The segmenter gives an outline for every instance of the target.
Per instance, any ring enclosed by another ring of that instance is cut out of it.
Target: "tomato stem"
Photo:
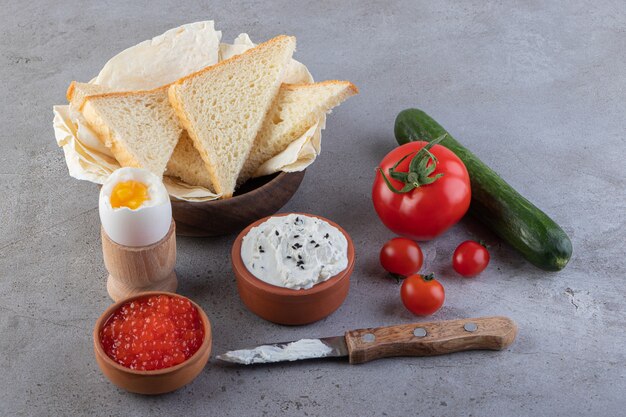
[[[423,275],[422,276],[423,280],[427,282],[433,280],[434,278],[434,273],[429,273],[431,274]]]
[[[395,279],[397,284],[399,284],[401,280],[403,280],[407,277],[401,274],[394,273],[390,273],[391,276]]]
[[[430,151],[432,147],[442,141],[447,136],[444,134],[430,142],[418,151],[409,153],[396,162],[388,171],[389,177],[404,184],[402,188],[399,189],[395,187],[382,169],[378,168],[386,184],[391,191],[398,194],[402,194],[407,193],[421,186],[431,184],[444,175],[441,173],[431,176],[431,174],[435,171],[438,160]],[[397,167],[406,159],[413,154],[409,166],[409,170],[405,172],[396,171]]]

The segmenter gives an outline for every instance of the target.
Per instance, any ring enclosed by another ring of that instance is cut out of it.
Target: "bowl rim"
[[[189,298],[176,293],[164,291],[149,291],[131,295],[112,304],[99,316],[94,327],[93,336],[95,350],[97,355],[105,362],[117,370],[125,373],[142,376],[148,376],[161,375],[171,373],[185,367],[194,362],[211,346],[212,338],[212,331],[210,322],[207,315],[199,305]],[[118,363],[108,356],[102,346],[100,338],[100,330],[110,316],[124,304],[128,302],[139,298],[148,297],[154,295],[166,295],[178,297],[190,301],[199,313],[204,329],[204,336],[202,344],[192,356],[179,364],[161,369],[153,370],[134,370],[126,367]]]
[[[258,290],[278,296],[287,297],[299,297],[317,294],[325,291],[334,286],[347,276],[352,269],[355,259],[355,252],[353,242],[348,233],[339,225],[333,221],[321,216],[313,214],[300,212],[286,212],[282,213],[277,213],[260,219],[252,223],[239,233],[233,244],[231,251],[231,261],[236,274],[253,286]],[[276,286],[265,282],[259,279],[246,268],[241,255],[241,249],[243,237],[253,228],[273,217],[283,217],[292,214],[314,217],[327,222],[339,230],[345,237],[347,241],[348,263],[344,269],[335,275],[324,281],[315,285],[308,289],[294,289]]]
[[[269,186],[278,180],[283,178],[285,176],[293,174],[297,174],[304,175],[307,170],[288,172],[284,171],[280,171],[276,173],[265,175],[267,176],[272,175],[276,176],[262,185],[242,194],[236,195],[226,199],[220,198],[222,197],[213,200],[203,201],[197,201],[175,200],[170,200],[172,204],[178,204],[182,205],[187,204],[195,205],[208,204],[224,204],[227,202],[232,202],[237,199],[242,198],[245,196],[252,196],[264,188]],[[264,176],[262,176],[254,178],[260,178]]]

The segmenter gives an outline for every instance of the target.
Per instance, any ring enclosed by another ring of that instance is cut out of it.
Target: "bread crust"
[[[223,60],[213,65],[206,67],[195,72],[185,76],[177,80],[170,84],[170,86],[173,86],[181,84],[187,80],[205,72],[213,70],[229,63],[235,62],[252,53],[253,51],[262,46],[266,46],[286,39],[292,39],[295,43],[295,37],[286,35],[282,34],[284,35],[279,35],[267,41],[257,45],[254,47],[247,50],[240,54],[235,55],[225,60]]]
[[[359,94],[359,90],[352,82],[343,80],[327,80],[319,82],[311,83],[301,83],[293,84],[283,83],[280,87],[292,91],[297,90],[301,88],[310,88],[314,86],[318,87],[322,85],[332,85],[339,84],[347,86],[350,91],[353,95]]]
[[[171,84],[166,85],[149,90],[138,90],[130,91],[112,92],[96,94],[86,96],[82,104],[78,110],[81,111],[84,106],[88,101],[101,98],[122,97],[146,95],[157,93],[161,91],[165,92]]]
[[[75,91],[76,81],[72,81],[66,91],[66,98],[68,102],[71,102]]]

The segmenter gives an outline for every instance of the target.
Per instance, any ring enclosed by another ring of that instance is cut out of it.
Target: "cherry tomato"
[[[469,240],[460,244],[456,249],[453,255],[453,269],[461,275],[465,277],[472,277],[482,272],[487,266],[490,260],[490,255],[487,249],[479,243],[474,241]]]
[[[387,228],[399,235],[420,241],[431,240],[447,230],[462,218],[469,208],[471,196],[470,182],[468,172],[462,161],[451,151],[443,146],[437,144],[433,146],[422,140],[402,145],[388,153],[380,163],[373,186],[372,194],[373,204],[378,215]],[[413,158],[421,159],[422,164],[416,163],[412,164]],[[430,154],[424,151],[418,152],[426,147]]]
[[[445,292],[443,286],[434,278],[432,274],[424,276],[425,275],[414,274],[406,278],[403,282],[401,288],[401,298],[403,303],[408,310],[417,315],[430,315],[437,311],[443,304],[445,297]]]
[[[406,276],[413,274],[419,271],[423,263],[423,255],[419,246],[416,242],[406,238],[394,238],[387,242],[382,248],[380,254],[380,262],[384,269],[391,273]]]

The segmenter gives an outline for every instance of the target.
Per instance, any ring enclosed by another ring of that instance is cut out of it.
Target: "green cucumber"
[[[495,172],[455,139],[441,126],[420,109],[408,109],[399,113],[395,122],[394,132],[396,139],[400,145],[413,141],[431,141],[446,133],[446,137],[439,143],[455,153],[464,163],[469,173],[471,183],[472,197],[469,212],[481,221],[497,235],[522,254],[524,258],[534,265],[547,271],[558,271],[565,267],[572,255],[572,244],[566,233],[546,214],[521,195]]]

